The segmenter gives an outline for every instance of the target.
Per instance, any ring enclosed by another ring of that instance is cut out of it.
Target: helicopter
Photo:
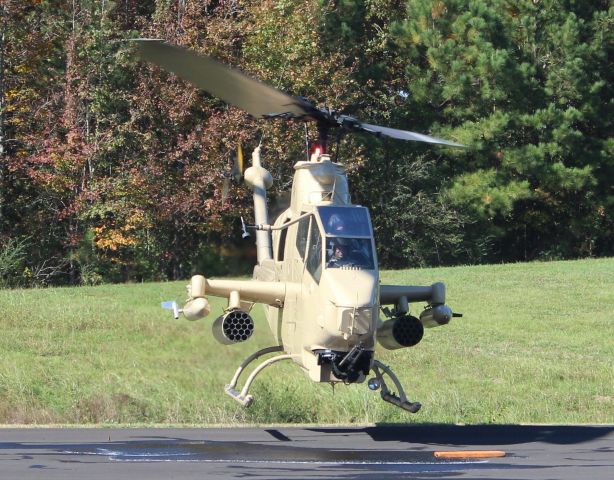
[[[258,119],[281,119],[316,123],[318,133],[317,145],[307,159],[296,161],[289,205],[271,224],[267,203],[267,191],[273,184],[272,174],[262,165],[260,144],[252,153],[251,164],[244,174],[244,181],[253,192],[254,224],[246,225],[241,217],[243,238],[250,236],[249,230],[255,231],[257,258],[252,280],[214,279],[195,274],[187,287],[188,299],[180,309],[176,301],[162,302],[161,307],[172,310],[175,320],[182,314],[189,320],[198,320],[210,314],[209,296],[227,298],[227,307],[212,323],[213,337],[223,345],[233,345],[248,340],[254,332],[254,321],[250,313],[255,303],[262,303],[275,344],[251,354],[239,366],[224,391],[245,408],[255,401],[249,390],[258,374],[277,361],[290,360],[299,365],[313,382],[354,384],[367,382],[369,390],[380,391],[381,399],[414,414],[422,407],[419,402],[409,400],[398,378],[390,368],[375,357],[376,343],[389,350],[414,346],[422,340],[425,329],[445,325],[458,315],[445,302],[445,285],[439,281],[429,286],[387,285],[380,283],[373,228],[368,208],[353,204],[344,166],[331,160],[328,150],[329,131],[361,132],[398,139],[455,147],[463,145],[423,134],[365,123],[354,117],[318,107],[307,99],[283,92],[213,58],[155,39],[136,39],[135,43],[140,59],[155,64]],[[259,363],[239,388],[239,381],[248,366],[265,355],[276,354]],[[416,302],[425,302],[426,306],[418,316],[411,315],[409,305]],[[387,381],[392,383],[398,393],[393,392]]]

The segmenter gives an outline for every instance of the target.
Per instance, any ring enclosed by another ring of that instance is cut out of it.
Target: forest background
[[[224,199],[222,187],[239,142],[247,154],[263,138],[263,160],[276,179],[271,195],[272,206],[281,206],[290,188],[294,161],[305,157],[305,126],[278,121],[260,122],[153,66],[137,61],[129,38],[158,38],[213,56],[291,94],[308,97],[369,122],[431,134],[465,144],[468,149],[454,149],[357,136],[342,138],[338,147],[348,171],[354,202],[370,207],[381,266],[389,268],[613,255],[614,221],[611,54],[614,43],[614,10],[609,1],[539,0],[260,0],[0,0],[0,286],[178,279],[197,271],[211,274],[248,272],[254,247],[241,242],[238,220],[241,215],[250,221],[251,192],[236,183]]]

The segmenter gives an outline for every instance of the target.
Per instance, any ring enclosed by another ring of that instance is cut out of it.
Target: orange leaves
[[[153,227],[153,225],[144,212],[140,210],[133,210],[125,219],[123,224],[119,226],[113,225],[102,225],[92,228],[94,235],[93,242],[96,248],[104,251],[117,252],[123,249],[139,245],[142,242],[140,238],[143,232]]]
[[[137,242],[135,237],[129,233],[128,228],[115,229],[104,226],[92,228],[95,234],[94,243],[96,247],[102,250],[108,250],[115,252],[124,247],[128,247],[136,244]]]

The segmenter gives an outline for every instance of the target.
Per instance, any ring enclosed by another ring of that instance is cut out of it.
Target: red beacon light
[[[311,149],[311,153],[310,160],[311,162],[315,162],[320,161],[320,156],[322,155],[323,151],[322,147],[319,145],[314,145]]]

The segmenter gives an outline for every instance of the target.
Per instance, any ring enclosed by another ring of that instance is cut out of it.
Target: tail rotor
[[[230,168],[222,174],[223,178],[222,192],[221,197],[222,204],[225,204],[229,194],[232,182],[240,183],[243,177],[244,169],[243,153],[241,144],[239,142],[236,153],[232,158]]]

